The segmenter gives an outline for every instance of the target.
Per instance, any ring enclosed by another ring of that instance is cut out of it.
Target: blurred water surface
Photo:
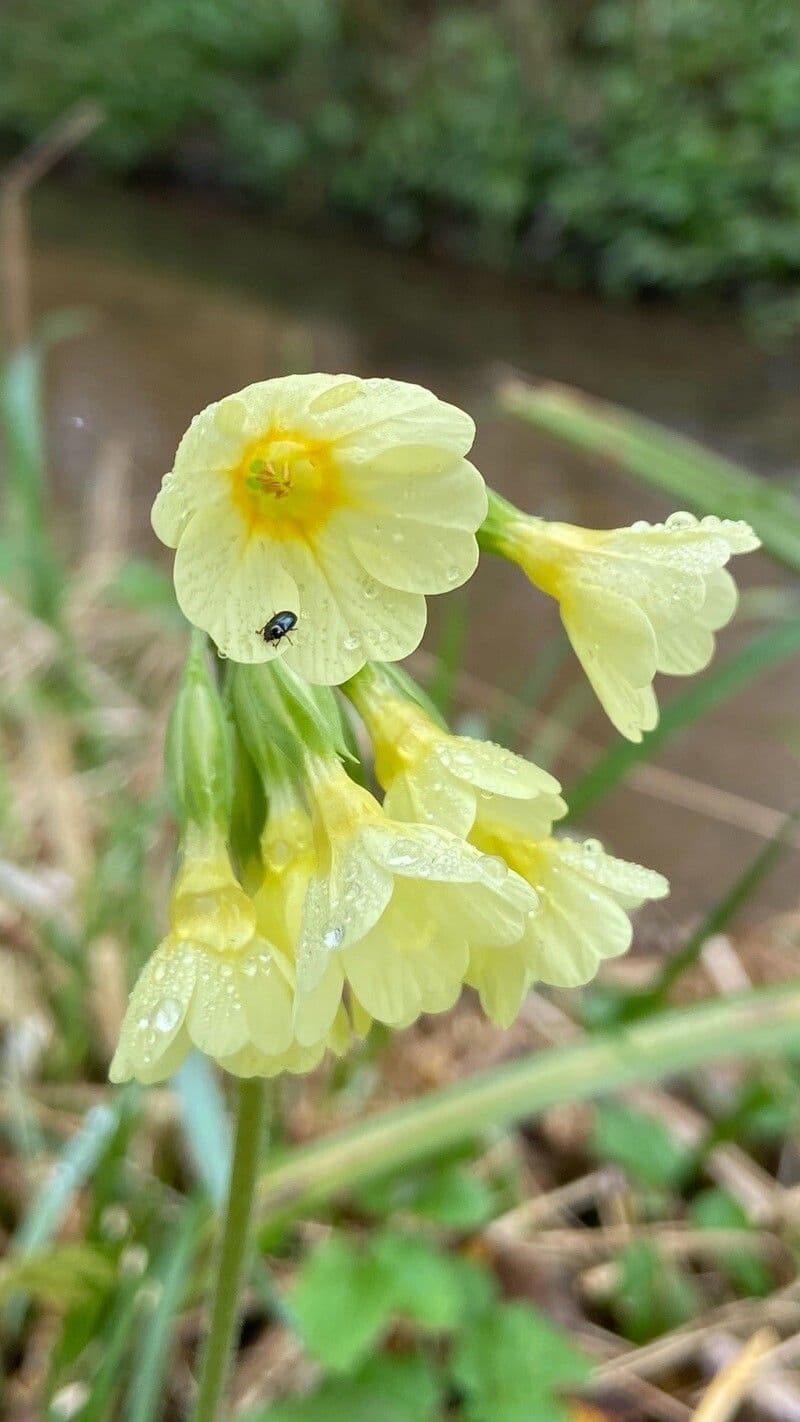
[[[48,380],[49,451],[66,535],[79,543],[92,474],[110,440],[122,445],[132,472],[131,548],[163,557],[149,529],[149,504],[185,427],[202,405],[251,381],[297,368],[348,371],[419,381],[468,409],[479,423],[475,460],[492,485],[533,512],[602,527],[663,515],[672,509],[661,497],[497,414],[492,392],[498,375],[507,371],[563,380],[680,429],[774,478],[796,480],[800,442],[800,356],[796,348],[769,352],[750,342],[740,326],[716,313],[688,315],[666,308],[617,306],[578,294],[544,292],[516,279],[440,264],[347,239],[281,230],[262,217],[188,197],[54,184],[37,193],[33,213],[36,310],[83,306],[91,323],[84,334],[54,350]],[[756,852],[769,819],[760,809],[789,810],[800,799],[797,758],[783,744],[800,707],[800,666],[774,673],[664,750],[657,774],[611,795],[591,821],[615,851],[661,868],[673,880],[673,899],[652,912],[646,931],[669,938],[681,921],[707,909]],[[558,630],[554,609],[512,569],[486,560],[469,589],[452,596],[469,602],[463,706],[485,700],[480,682],[514,692]],[[575,721],[580,740],[566,739],[554,764],[566,784],[612,733],[590,700],[581,699],[574,663],[566,659],[539,709]],[[790,851],[750,911],[796,905],[798,852]],[[743,585],[788,585],[789,577],[761,556],[737,564]],[[445,599],[436,599],[426,646],[435,648]],[[733,648],[742,628],[722,637],[722,650]],[[665,696],[681,684],[673,680],[660,688]]]

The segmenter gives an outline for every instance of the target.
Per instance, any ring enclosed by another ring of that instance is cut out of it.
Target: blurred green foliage
[[[800,12],[792,0],[595,0],[537,0],[486,7],[469,0],[435,6],[428,0],[398,0],[391,8],[370,0],[39,0],[5,0],[0,17],[0,129],[15,139],[33,136],[77,100],[97,100],[107,116],[88,146],[96,162],[120,171],[161,170],[228,184],[290,214],[311,220],[330,211],[369,221],[395,242],[427,241],[491,262],[513,261],[567,283],[592,283],[610,291],[735,289],[775,320],[797,321],[796,306],[777,294],[800,267]]]

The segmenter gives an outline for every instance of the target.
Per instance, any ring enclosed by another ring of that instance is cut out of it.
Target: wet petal
[[[183,1028],[195,986],[198,956],[190,949],[175,946],[168,938],[156,950],[144,966],[131,994],[110,1072],[111,1080],[117,1082],[135,1078],[149,1082],[165,1079],[176,1068],[189,1046]],[[179,1053],[171,1050],[179,1042]]]
[[[561,614],[566,632],[590,682],[611,721],[622,734],[635,741],[641,741],[643,731],[654,728],[658,717],[657,706],[651,685],[657,664],[657,646],[652,626],[645,614],[629,599],[607,591],[598,596],[596,590],[578,584],[570,587],[561,602]]]
[[[266,644],[258,631],[276,610],[297,608],[298,590],[283,564],[280,546],[257,533],[250,533],[236,509],[216,504],[195,512],[184,531],[175,558],[174,577],[177,600],[188,620],[209,633],[222,654],[244,663],[271,661],[278,649],[276,644]]]

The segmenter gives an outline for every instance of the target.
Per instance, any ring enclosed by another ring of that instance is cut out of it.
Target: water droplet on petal
[[[181,1013],[180,1003],[175,998],[165,998],[159,1002],[155,1010],[153,1021],[155,1028],[159,1031],[165,1033],[171,1031],[179,1021]]]
[[[344,928],[340,925],[335,925],[326,931],[323,935],[323,943],[326,949],[330,951],[334,951],[340,947],[344,937]]]
[[[481,865],[484,875],[497,884],[501,883],[507,876],[508,872],[508,868],[504,861],[497,856],[491,855],[483,855],[481,861]]]
[[[683,530],[697,527],[697,521],[693,514],[686,511],[677,511],[666,518],[666,527],[671,530]]]

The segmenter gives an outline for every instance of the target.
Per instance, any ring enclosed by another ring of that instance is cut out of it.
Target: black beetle
[[[296,627],[298,620],[297,614],[288,610],[284,610],[275,613],[257,633],[267,643],[278,643]]]

